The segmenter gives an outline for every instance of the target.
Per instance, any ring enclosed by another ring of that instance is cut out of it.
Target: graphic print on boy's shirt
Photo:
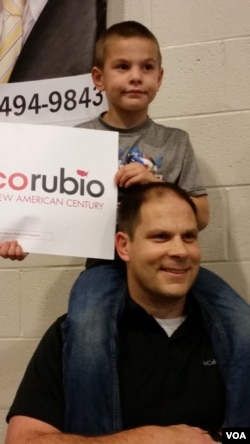
[[[137,162],[138,163],[142,164],[144,166],[153,174],[158,178],[162,179],[162,175],[157,174],[158,170],[160,167],[162,163],[163,158],[162,156],[154,160],[152,157],[146,154],[139,150],[138,146],[133,146],[128,152],[128,153],[124,160],[123,158],[125,150],[119,150],[119,167],[122,167],[124,165]]]

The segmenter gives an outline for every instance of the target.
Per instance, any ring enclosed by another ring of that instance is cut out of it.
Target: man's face
[[[162,78],[162,70],[159,65],[157,45],[149,39],[140,37],[123,38],[122,37],[112,38],[108,41],[105,53],[105,62],[102,70],[98,69],[100,82],[98,87],[106,92],[109,105],[109,112],[114,114],[117,110],[130,111],[136,111],[147,110],[149,104],[154,98],[160,86]]]
[[[133,241],[125,233],[117,234],[117,248],[118,252],[127,265],[129,291],[132,298],[150,313],[159,317],[176,317],[183,314],[186,296],[197,275],[200,262],[200,250],[197,237],[198,231],[196,219],[192,209],[187,202],[170,191],[167,195],[155,198],[142,205],[140,213],[140,221],[135,229]]]

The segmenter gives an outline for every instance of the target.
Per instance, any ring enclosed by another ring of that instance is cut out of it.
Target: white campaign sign
[[[93,84],[91,74],[75,76],[17,83],[8,83],[0,85],[0,122],[20,123],[51,124],[58,124],[68,126],[72,126],[92,119],[107,109],[106,95],[99,92]]]
[[[26,252],[110,259],[114,258],[114,239],[116,222],[117,190],[113,180],[118,167],[118,133],[56,126],[0,123],[0,135],[1,139],[0,150],[1,161],[0,166],[0,242],[7,240],[17,239]]]

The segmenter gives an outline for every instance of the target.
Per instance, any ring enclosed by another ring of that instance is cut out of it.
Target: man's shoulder
[[[62,342],[62,326],[66,318],[66,314],[59,316],[49,327],[42,337],[38,346],[38,350],[40,351],[47,348],[52,349],[52,348],[57,349],[61,348]]]

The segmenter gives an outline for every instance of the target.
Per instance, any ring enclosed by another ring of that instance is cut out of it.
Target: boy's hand
[[[114,178],[116,185],[123,188],[127,188],[133,185],[138,184],[142,184],[159,181],[159,179],[143,165],[137,162],[131,163],[123,166],[119,169]]]
[[[0,243],[0,257],[5,258],[9,258],[8,259],[21,261],[22,260],[28,255],[28,253],[24,253],[21,246],[19,245],[17,241],[5,241],[7,242]]]

